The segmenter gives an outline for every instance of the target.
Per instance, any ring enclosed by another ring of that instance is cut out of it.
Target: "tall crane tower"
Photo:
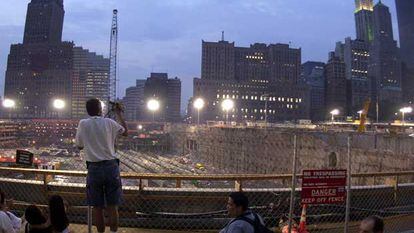
[[[112,101],[116,101],[117,97],[117,80],[118,82],[117,75],[117,58],[118,36],[118,20],[117,16],[118,14],[118,10],[114,8],[113,12],[113,16],[111,29],[110,52],[110,67],[109,88],[109,100]]]

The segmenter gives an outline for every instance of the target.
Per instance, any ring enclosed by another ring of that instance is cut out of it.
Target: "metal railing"
[[[230,191],[244,191],[249,197],[253,209],[263,216],[268,226],[278,230],[283,223],[278,223],[280,219],[292,212],[292,229],[298,221],[301,213],[300,196],[300,188],[293,190],[289,184],[293,178],[297,178],[299,185],[302,175],[282,174],[253,174],[249,175],[231,174],[214,175],[160,174],[144,174],[132,172],[122,172],[121,176],[124,183],[124,202],[120,209],[121,227],[130,228],[176,229],[185,232],[199,230],[210,230],[214,233],[229,220],[225,212],[226,198]],[[398,222],[414,219],[414,185],[413,181],[414,171],[368,173],[352,174],[351,181],[359,185],[352,185],[352,192],[349,202],[349,216],[345,216],[346,205],[325,205],[308,207],[308,221],[310,232],[343,232],[344,225],[348,224],[349,232],[353,232],[359,220],[366,216],[373,214],[380,215],[386,219],[389,229],[402,230],[406,227],[414,227]],[[0,189],[5,191],[8,196],[16,200],[16,209],[20,214],[28,204],[36,204],[42,207],[46,207],[48,196],[58,194],[64,197],[72,206],[69,211],[72,227],[78,232],[86,232],[87,225],[92,223],[85,204],[85,183],[81,180],[71,183],[58,183],[55,178],[59,176],[85,178],[87,173],[82,171],[44,170],[0,167]],[[194,180],[201,181],[217,182],[207,187],[196,187],[192,185]],[[161,181],[161,183],[154,183],[148,181]],[[167,186],[164,182],[169,182]]]

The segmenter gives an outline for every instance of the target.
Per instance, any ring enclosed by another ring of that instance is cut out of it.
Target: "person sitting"
[[[8,203],[6,203],[6,197],[5,193],[0,190],[0,233],[15,233],[19,232],[21,225],[21,219],[17,217],[12,213],[11,214],[10,209],[11,205]]]
[[[24,217],[27,222],[25,226],[25,233],[53,233],[52,228],[41,210],[37,206],[33,205],[27,207],[25,211]]]
[[[59,233],[69,233],[69,221],[66,214],[66,207],[64,201],[62,197],[58,195],[53,195],[49,200],[49,216],[51,225],[54,232]]]

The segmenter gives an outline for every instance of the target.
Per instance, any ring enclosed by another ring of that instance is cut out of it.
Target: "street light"
[[[225,110],[226,114],[226,125],[228,122],[228,115],[229,111],[233,109],[234,107],[234,101],[230,99],[227,99],[223,100],[223,101],[221,105],[224,112]]]
[[[401,108],[400,111],[402,114],[402,125],[406,124],[405,123],[405,115],[406,113],[410,113],[414,110],[413,109],[412,107],[403,107],[405,108]]]
[[[138,125],[137,128],[138,130],[142,130],[143,129],[143,125]]]
[[[154,99],[150,99],[147,103],[147,108],[152,112],[153,116],[153,123],[155,120],[155,112],[159,110],[160,106],[160,102],[158,100]]]
[[[3,103],[2,103],[4,108],[9,108],[7,109],[13,108],[17,105],[16,104],[14,100],[10,99],[4,99]]]
[[[201,98],[197,98],[194,102],[194,108],[198,109],[197,110],[197,125],[199,125],[200,117],[200,110],[204,107],[205,103],[203,99]]]
[[[338,109],[335,109],[330,112],[330,113],[332,117],[331,118],[333,124],[334,121],[334,117],[335,115],[339,115],[339,113],[340,113]]]

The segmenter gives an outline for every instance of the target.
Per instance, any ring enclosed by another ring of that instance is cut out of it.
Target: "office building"
[[[127,88],[125,96],[122,101],[124,105],[125,109],[125,116],[127,121],[134,121],[143,120],[145,116],[146,110],[145,102],[144,93],[145,84],[146,80],[136,80],[136,85],[132,87]]]
[[[63,24],[65,11],[64,12],[63,0],[32,0],[28,5],[24,34],[23,44],[35,44],[42,43],[53,44],[57,44],[61,43],[62,39]]]
[[[340,57],[335,54],[335,52],[331,52],[329,55],[329,59],[327,64],[325,66],[325,99],[326,105],[325,119],[328,119],[329,115],[329,112],[335,109],[339,110],[341,116],[346,116],[347,105],[346,88],[347,83],[346,76],[346,69],[345,71],[346,66],[344,61]]]
[[[106,99],[108,95],[108,86],[109,60],[88,51],[80,47],[75,47],[73,42],[62,42],[62,32],[65,10],[64,12],[63,0],[32,0],[28,5],[23,43],[11,45],[7,66],[5,82],[5,98],[15,100],[16,106],[12,110],[8,110],[7,117],[24,119],[47,118],[81,118],[85,116],[85,102],[88,98],[95,97],[102,99]],[[53,104],[57,100],[61,101],[58,108]]]
[[[370,44],[367,42],[359,39],[353,40],[350,37],[346,38],[344,43],[338,41],[336,51],[342,50],[339,57],[341,60],[345,62],[345,72],[347,83],[347,102],[346,115],[349,116],[355,117],[359,116],[358,112],[363,108],[365,102],[371,98],[371,86],[370,80],[368,76],[368,67],[370,54],[369,52]]]
[[[309,61],[302,64],[302,68],[301,79],[309,86],[310,92],[310,119],[314,121],[323,121],[325,118],[325,82],[324,69],[325,63],[321,62]]]
[[[97,98],[104,102],[104,106],[108,106],[109,92],[109,59],[103,57],[80,47],[73,47],[73,77],[72,108],[72,118],[77,119],[87,117],[87,114],[85,104],[88,99]]]
[[[181,81],[177,77],[173,79],[169,79],[167,73],[151,73],[150,77],[146,79],[144,90],[144,98],[146,103],[151,99],[159,100],[160,105],[160,109],[154,114],[147,110],[146,119],[151,121],[154,117],[156,122],[157,121],[176,122],[181,121],[181,116],[180,112],[181,106]]]
[[[355,16],[356,32],[357,36],[357,40],[361,40],[367,42],[371,42],[373,39],[373,9],[374,3],[373,5],[373,0],[355,0],[356,5]]]
[[[404,102],[410,103],[408,102],[414,103],[414,1],[410,0],[396,0],[396,4],[398,19],[399,34],[401,51],[401,59],[403,64],[402,73],[403,80],[402,81],[403,85],[402,86],[404,98]]]
[[[398,19],[399,34],[401,51],[401,59],[410,69],[414,69],[414,1],[410,0],[396,0],[396,3]]]
[[[309,89],[306,85],[299,83],[301,68],[301,49],[292,48],[286,44],[272,44],[268,45],[260,43],[253,44],[249,47],[236,47],[234,43],[222,40],[218,42],[202,42],[202,78],[194,78],[194,89],[193,98],[205,98],[206,105],[201,117],[204,120],[223,120],[227,119],[237,121],[262,121],[266,119],[271,122],[302,119],[309,119]],[[235,108],[227,114],[222,111],[221,104],[224,99],[232,99],[235,103]],[[195,118],[194,110],[189,109]]]
[[[397,112],[402,101],[402,92],[401,85],[402,81],[401,62],[399,49],[393,35],[391,16],[389,8],[380,1],[374,8],[373,20],[374,24],[374,39],[371,44],[370,51],[369,69],[368,73],[372,82],[372,98],[374,101],[379,103],[379,118],[385,120],[390,119],[395,112]]]

